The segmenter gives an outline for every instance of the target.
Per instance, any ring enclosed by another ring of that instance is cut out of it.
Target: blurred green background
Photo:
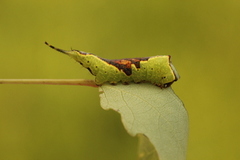
[[[206,160],[236,160],[240,159],[240,122],[239,84],[240,78],[239,70],[240,46],[240,2],[236,0],[223,0],[215,1],[211,0],[183,1],[149,0],[122,0],[118,1],[104,0],[70,0],[66,1],[0,0],[0,75],[0,79],[43,78],[78,78],[93,79],[89,72],[68,57],[52,50],[44,45],[44,41],[64,49],[72,48],[94,53],[105,58],[123,58],[144,57],[165,54],[171,54],[173,63],[181,75],[181,79],[173,84],[173,88],[178,96],[182,99],[189,113],[190,125],[190,133],[187,160]],[[70,86],[30,85],[0,85],[0,160],[29,160],[36,159],[43,160],[58,159],[67,160],[88,159],[109,160],[136,159],[137,139],[128,135],[121,124],[119,115],[115,112],[102,110],[99,104],[98,90],[90,87]]]

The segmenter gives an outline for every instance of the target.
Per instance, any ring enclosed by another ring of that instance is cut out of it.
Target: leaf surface
[[[102,108],[106,110],[111,109],[117,111],[121,116],[122,122],[125,128],[130,135],[134,136],[138,134],[142,134],[146,136],[155,148],[161,160],[185,160],[186,156],[188,133],[188,115],[185,109],[183,104],[173,91],[171,87],[166,88],[162,89],[151,84],[145,83],[141,84],[136,84],[124,85],[120,84],[116,85],[105,84],[99,87],[100,93],[101,91],[100,98]],[[149,153],[143,152],[142,151],[143,155],[139,155],[139,159],[144,159]]]

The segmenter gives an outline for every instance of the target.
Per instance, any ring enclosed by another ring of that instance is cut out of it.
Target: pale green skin
[[[90,69],[92,74],[95,76],[95,82],[98,86],[106,82],[113,84],[120,82],[127,84],[128,83],[133,82],[137,83],[142,82],[149,82],[155,85],[162,87],[162,88],[167,87],[173,82],[179,79],[179,75],[170,61],[170,56],[166,55],[158,56],[154,56],[145,61],[140,61],[140,68],[136,68],[135,64],[131,64],[132,73],[130,76],[126,75],[123,71],[118,69],[116,66],[112,65],[101,59],[95,55],[89,53],[81,52],[76,50],[68,51],[62,50],[49,45],[50,47],[68,55],[74,59],[78,62],[84,67]]]

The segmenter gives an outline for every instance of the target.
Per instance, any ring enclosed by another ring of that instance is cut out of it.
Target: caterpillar
[[[123,84],[127,84],[131,82],[139,83],[142,82],[149,82],[153,84],[162,88],[168,87],[175,81],[179,80],[179,75],[178,73],[172,64],[170,60],[171,56],[169,55],[161,55],[149,57],[139,58],[114,59],[112,60],[101,58],[91,53],[87,53],[82,51],[74,50],[68,50],[70,51],[60,49],[53,46],[46,42],[44,43],[53,49],[63,53],[71,57],[81,64],[81,65],[89,70],[91,74],[95,76],[95,82],[97,85],[101,85],[104,83],[108,82],[112,84],[116,84],[121,81]]]

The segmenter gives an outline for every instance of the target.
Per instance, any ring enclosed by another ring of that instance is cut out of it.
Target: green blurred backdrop
[[[172,86],[175,92],[183,101],[188,111],[190,119],[190,133],[188,151],[188,160],[204,160],[236,160],[240,159],[240,128],[239,123],[240,119],[239,86],[240,77],[239,72],[240,44],[240,2],[236,0],[209,0],[186,1],[146,0],[122,0],[118,1],[108,0],[70,0],[66,1],[0,0],[0,7],[0,75],[0,79],[19,78],[78,78],[93,79],[89,72],[68,57],[52,50],[44,45],[44,41],[64,49],[72,48],[94,53],[105,58],[125,58],[151,56],[165,54],[171,54],[173,63],[181,75],[181,79]],[[62,159],[75,160],[79,159],[94,160],[111,160],[136,159],[137,138],[133,138],[126,133],[120,121],[120,116],[115,112],[102,110],[99,104],[98,90],[91,87],[69,86],[27,85],[0,85],[0,160],[29,160],[36,159],[43,160]]]

